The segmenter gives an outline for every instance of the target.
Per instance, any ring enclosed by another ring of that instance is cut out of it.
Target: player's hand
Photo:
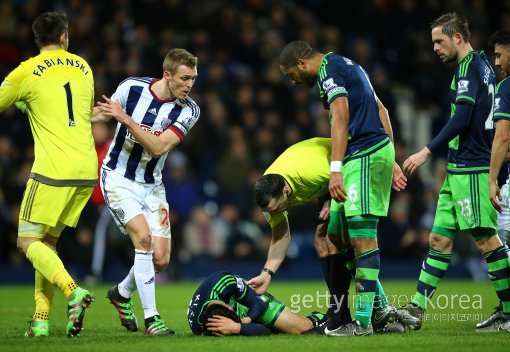
[[[496,182],[494,182],[490,181],[489,184],[490,200],[492,204],[492,205],[500,214],[503,210],[499,201],[501,201],[502,197],[500,193],[500,190]]]
[[[337,201],[338,202],[344,202],[346,199],[347,195],[344,188],[343,181],[343,177],[341,173],[342,172],[332,172],[330,175],[329,189],[331,197]]]
[[[330,208],[330,200],[328,199],[324,204],[319,214],[318,219],[322,221],[327,221],[329,220]]]
[[[219,336],[236,335],[240,335],[241,324],[237,323],[230,319],[226,317],[218,315],[214,315],[208,319],[206,324],[207,330],[211,332],[214,335]]]
[[[98,102],[98,107],[100,111],[104,114],[108,116],[114,117],[118,122],[123,123],[127,123],[130,118],[125,112],[117,101],[113,101],[104,95],[101,96],[106,102]]]
[[[271,281],[271,276],[266,272],[261,272],[261,274],[260,275],[249,280],[247,283],[258,295],[261,295],[265,293]]]
[[[408,159],[404,161],[403,166],[403,170],[405,174],[409,175],[413,175],[419,167],[425,163],[431,156],[432,155],[430,151],[427,147],[424,147],[421,151],[415,154],[411,155]]]
[[[392,184],[392,188],[396,191],[400,191],[405,189],[407,185],[407,179],[403,172],[402,171],[399,165],[395,162],[394,165],[393,175]]]

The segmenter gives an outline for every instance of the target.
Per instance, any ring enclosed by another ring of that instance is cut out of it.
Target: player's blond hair
[[[198,61],[197,57],[193,56],[191,53],[184,49],[179,48],[175,48],[170,50],[167,54],[164,60],[163,65],[163,70],[168,71],[174,75],[179,66],[184,65],[191,68],[196,68]]]

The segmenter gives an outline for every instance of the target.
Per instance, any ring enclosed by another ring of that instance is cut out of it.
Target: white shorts
[[[148,222],[151,232],[151,237],[171,238],[171,230],[169,218],[169,206],[166,200],[165,190],[162,184],[145,184],[130,180],[119,174],[114,171],[103,168],[101,170],[100,185],[105,201],[116,223],[121,231],[127,235],[126,225],[131,219],[138,215],[143,214]]]

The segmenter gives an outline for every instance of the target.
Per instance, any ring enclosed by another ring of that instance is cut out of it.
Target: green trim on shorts
[[[391,142],[390,138],[386,137],[381,141],[373,146],[361,151],[358,153],[346,156],[343,160],[343,165],[347,164],[349,161],[363,157],[373,153],[382,148]]]
[[[489,172],[489,168],[488,166],[476,167],[457,167],[457,165],[453,163],[448,163],[447,166],[447,172],[451,174],[472,174],[487,173]]]
[[[444,228],[440,227],[433,226],[432,231],[430,232],[437,234],[451,239],[452,241],[454,238],[457,230],[449,229]]]

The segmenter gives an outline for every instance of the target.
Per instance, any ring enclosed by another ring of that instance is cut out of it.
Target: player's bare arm
[[[264,267],[274,272],[276,272],[285,258],[291,240],[289,224],[288,223],[288,219],[286,218],[272,229],[272,239],[268,253],[268,257]],[[267,289],[271,281],[271,276],[267,271],[263,271],[257,276],[246,282],[258,295],[263,294]]]
[[[379,117],[382,124],[386,132],[390,138],[392,142],[394,142],[393,133],[390,119],[388,110],[386,108],[378,98],[377,103],[379,113]],[[407,179],[399,166],[395,161],[393,174],[392,187],[395,191],[399,191],[404,190],[407,185]]]
[[[91,116],[90,121],[91,123],[100,122],[105,122],[111,120],[112,116],[107,115],[101,111],[99,107],[94,107]]]
[[[349,106],[347,97],[338,97],[330,104],[331,122],[332,153],[331,157],[331,161],[342,161],[344,157],[347,146],[348,137],[349,115]],[[330,193],[333,199],[340,202],[345,201],[347,196],[343,184],[343,178],[341,172],[336,170],[331,173],[329,187]]]
[[[99,108],[103,114],[113,117],[119,122],[125,125],[138,142],[142,144],[145,149],[154,157],[159,157],[172,149],[181,142],[180,138],[171,130],[167,130],[158,136],[155,135],[141,128],[122,108],[118,102],[114,101],[103,95],[104,102],[98,102]]]
[[[502,200],[497,182],[498,175],[507,153],[508,147],[510,140],[510,121],[502,119],[496,122],[496,130],[492,146],[491,155],[489,174],[489,188],[490,200],[494,208],[501,213],[502,209],[499,200]]]
[[[429,147],[424,147],[421,151],[412,155],[407,159],[404,162],[403,166],[403,170],[406,174],[411,175],[413,175],[421,165],[423,165],[432,155],[432,154],[428,148]]]

